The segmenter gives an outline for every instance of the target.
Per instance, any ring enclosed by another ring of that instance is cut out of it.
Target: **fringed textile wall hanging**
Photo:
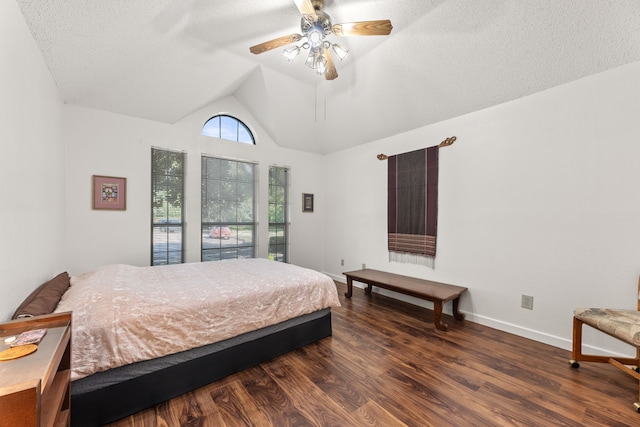
[[[434,268],[437,236],[438,196],[438,160],[440,147],[451,145],[456,138],[452,137],[443,141],[440,145],[393,156],[378,155],[378,159],[388,159],[388,248],[390,261],[418,264]]]

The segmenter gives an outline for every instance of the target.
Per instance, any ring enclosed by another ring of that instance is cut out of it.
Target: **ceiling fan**
[[[309,54],[305,62],[307,66],[316,70],[318,74],[323,74],[327,80],[332,80],[338,77],[331,53],[331,48],[341,61],[346,57],[348,51],[337,44],[327,40],[327,36],[332,34],[339,37],[350,36],[389,35],[393,27],[390,20],[377,20],[336,24],[332,24],[330,16],[322,10],[324,6],[324,0],[293,0],[302,15],[301,22],[301,34],[293,34],[284,36],[250,47],[250,51],[256,55],[279,47],[303,41],[301,45],[296,45],[285,49],[284,56],[291,63],[300,52],[301,48],[309,50]]]

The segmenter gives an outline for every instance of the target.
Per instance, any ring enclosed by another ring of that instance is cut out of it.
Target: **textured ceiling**
[[[300,14],[292,0],[17,0],[65,102],[163,122],[172,123],[225,96],[235,96],[280,146],[325,154],[358,145],[518,98],[595,73],[640,60],[640,0],[326,0],[324,9],[336,23],[390,18],[394,28],[389,36],[343,37],[338,42],[349,49],[350,55],[336,66],[339,78],[327,82],[304,65],[304,54],[291,63],[284,61],[281,48],[258,55],[251,54],[248,47],[287,34],[299,33]]]

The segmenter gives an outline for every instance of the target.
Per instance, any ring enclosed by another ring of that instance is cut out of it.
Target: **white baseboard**
[[[473,313],[467,312],[460,310],[465,313],[465,320],[466,320],[496,329],[505,332],[546,344],[559,348],[571,351],[572,345],[572,341],[568,339],[556,336],[521,326]]]
[[[476,323],[505,332],[546,344],[562,349],[572,351],[572,343],[571,339],[560,337],[507,322],[462,310],[459,310],[465,314],[465,321]],[[429,309],[433,309],[433,304],[427,301],[383,289],[374,288],[374,292],[405,302]],[[624,354],[586,344],[583,343],[583,352],[587,354],[602,355],[609,355],[617,357],[633,357],[633,354]],[[329,273],[325,273],[335,281],[342,283],[346,283],[346,278],[343,276],[337,276]],[[366,285],[362,283],[353,281],[353,287],[357,288],[364,289]],[[449,303],[443,308],[443,312],[452,315]]]

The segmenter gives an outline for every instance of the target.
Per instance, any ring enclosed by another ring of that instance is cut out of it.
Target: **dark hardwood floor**
[[[446,333],[434,329],[431,311],[375,294],[368,296],[358,287],[351,301],[344,298],[345,285],[337,283],[343,306],[333,310],[333,336],[224,379],[115,423],[112,427],[141,426],[604,426],[640,426],[640,414],[634,411],[632,404],[638,397],[638,383],[611,365],[584,363],[576,370],[569,367],[570,352],[469,322],[459,322],[448,316],[444,317],[450,328]]]

